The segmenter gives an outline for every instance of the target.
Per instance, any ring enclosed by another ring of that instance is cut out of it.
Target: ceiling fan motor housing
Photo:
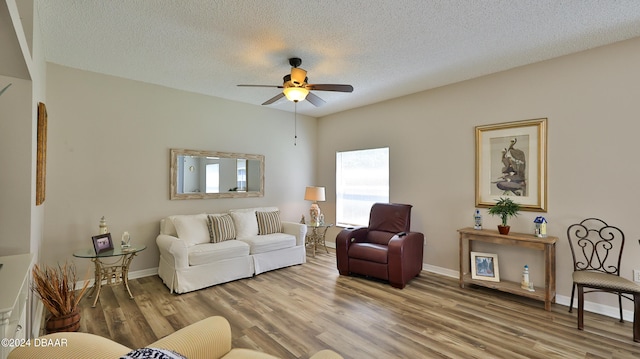
[[[293,57],[295,58],[289,58],[289,62],[292,67],[296,68],[301,65],[302,61],[300,58]]]

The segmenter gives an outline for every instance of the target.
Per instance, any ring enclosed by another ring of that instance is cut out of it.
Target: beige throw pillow
[[[258,228],[256,219],[256,215],[254,210],[249,211],[241,210],[235,211],[229,211],[233,220],[236,230],[236,238],[239,239],[250,238],[258,235]]]
[[[199,214],[197,215],[181,215],[175,216],[173,220],[179,239],[184,240],[189,246],[194,245],[208,243],[210,239],[207,227],[207,218],[206,214]]]
[[[216,216],[208,215],[208,225],[210,237],[210,241],[213,243],[217,243],[228,240],[235,239],[236,237],[236,233],[234,225],[233,220],[230,215],[226,214],[227,215]]]
[[[263,235],[282,232],[282,226],[279,215],[279,211],[263,212],[257,211],[256,214],[258,225],[259,235]]]

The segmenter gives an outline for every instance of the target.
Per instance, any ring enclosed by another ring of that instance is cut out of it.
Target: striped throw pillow
[[[232,219],[230,215],[226,214],[227,215],[216,216],[208,215],[208,225],[210,237],[210,241],[213,243],[218,243],[227,240],[235,239],[236,237],[235,227]]]
[[[257,222],[258,222],[259,235],[263,235],[282,232],[282,226],[279,215],[279,211],[266,212],[262,212],[256,211]]]

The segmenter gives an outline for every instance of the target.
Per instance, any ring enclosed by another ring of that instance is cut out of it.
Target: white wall
[[[548,118],[548,212],[548,234],[560,238],[557,248],[557,288],[560,295],[570,296],[572,263],[565,232],[568,226],[590,216],[598,217],[623,229],[628,240],[622,262],[622,276],[631,278],[632,268],[640,268],[640,229],[638,222],[640,195],[638,184],[640,173],[639,153],[637,140],[640,127],[638,100],[640,96],[640,37],[628,41],[380,103],[321,118],[318,125],[319,155],[317,185],[327,186],[327,202],[320,204],[329,222],[335,220],[335,151],[390,146],[390,201],[413,204],[412,229],[426,235],[425,263],[454,271],[458,270],[458,242],[457,229],[472,225],[475,197],[474,126],[537,118]],[[524,263],[532,267],[532,280],[542,285],[542,262],[535,252],[498,248],[487,249],[499,254],[501,277],[518,281]],[[533,232],[532,220],[541,213],[525,212],[511,222],[513,232]],[[614,296],[591,296],[587,300],[615,305]],[[485,227],[494,229],[500,219],[489,217],[483,209]]]
[[[114,240],[118,240],[124,231],[129,231],[134,244],[145,244],[148,248],[133,261],[131,269],[135,271],[157,268],[159,255],[154,239],[159,231],[159,220],[167,215],[223,211],[233,208],[272,205],[280,207],[283,219],[297,221],[309,205],[303,199],[305,186],[311,183],[315,174],[313,158],[316,146],[316,119],[299,115],[297,147],[293,143],[293,114],[255,105],[250,105],[109,76],[49,64],[47,87],[49,122],[49,139],[44,244],[46,263],[72,260],[72,251],[91,246],[91,236],[97,234],[99,219],[104,215]],[[169,160],[171,148],[181,148],[265,155],[265,196],[261,198],[193,200],[169,200]],[[75,259],[80,274],[89,264],[87,260]]]
[[[0,166],[1,170],[0,176],[0,256],[26,253],[30,252],[30,228],[32,204],[31,199],[31,192],[32,146],[31,138],[32,134],[32,81],[0,76],[0,88],[13,83],[0,97]]]
[[[11,83],[13,84],[0,98],[0,175],[0,256],[27,253],[34,253],[37,259],[42,239],[43,213],[43,206],[35,206],[35,193],[37,134],[37,102],[46,102],[45,90],[46,68],[42,51],[42,42],[39,25],[33,22],[34,14],[33,0],[25,0],[18,2],[14,0],[0,1],[0,31],[7,35],[2,37],[2,61],[0,68],[0,89]]]

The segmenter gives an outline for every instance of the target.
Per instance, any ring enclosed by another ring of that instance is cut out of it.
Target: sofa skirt
[[[255,275],[284,267],[306,263],[306,251],[304,246],[295,246],[291,247],[269,252],[254,254],[252,255],[254,263]]]
[[[239,279],[252,277],[254,273],[254,262],[251,256],[236,257],[218,261],[213,263],[199,265],[176,269],[167,261],[161,255],[158,272],[160,277],[171,292],[184,293],[219,284]]]

